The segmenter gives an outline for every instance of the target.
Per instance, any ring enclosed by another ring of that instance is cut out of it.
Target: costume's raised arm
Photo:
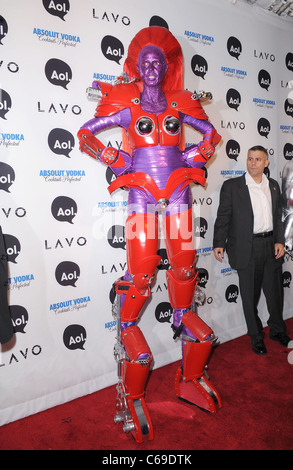
[[[212,97],[211,93],[202,91],[192,93],[187,90],[183,91],[178,91],[173,93],[172,98],[172,106],[176,107],[179,113],[181,123],[191,127],[202,134],[202,139],[199,143],[184,149],[183,154],[182,152],[183,160],[190,166],[196,168],[202,168],[214,153],[216,145],[220,142],[221,138],[214,127],[209,121],[207,116],[201,104],[203,102],[211,99]]]
[[[203,139],[197,144],[195,144],[185,149],[183,153],[183,157],[185,162],[192,167],[196,168],[200,168],[204,166],[209,159],[211,158],[215,151],[215,147],[219,142],[221,140],[221,136],[217,132],[212,124],[207,120],[202,120],[186,115],[181,115],[182,122],[192,127],[196,130],[203,134]]]

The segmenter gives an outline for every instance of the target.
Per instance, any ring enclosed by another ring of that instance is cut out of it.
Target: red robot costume
[[[219,394],[206,377],[205,368],[215,337],[210,327],[203,322],[191,308],[196,288],[196,251],[193,245],[193,231],[190,183],[205,184],[204,165],[213,154],[216,145],[221,139],[208,119],[200,103],[200,94],[183,91],[182,74],[182,53],[180,45],[171,33],[165,28],[154,26],[141,30],[131,42],[124,68],[128,83],[123,78],[113,85],[94,81],[93,87],[100,99],[94,118],[82,126],[78,133],[81,150],[110,167],[117,177],[109,188],[110,193],[121,187],[129,190],[128,203],[128,217],[126,223],[127,273],[114,284],[118,302],[117,319],[118,339],[114,351],[118,365],[117,408],[116,422],[123,422],[125,432],[131,432],[137,442],[153,438],[153,428],[144,398],[146,382],[152,362],[152,354],[143,333],[136,324],[142,308],[150,295],[150,290],[160,259],[158,255],[158,211],[162,214],[164,236],[170,267],[166,274],[170,301],[173,308],[173,322],[174,338],[180,337],[182,341],[183,361],[175,377],[175,391],[178,397],[195,404],[211,412],[222,406]],[[105,147],[94,135],[112,126],[121,126],[123,134],[123,150]],[[204,136],[199,144],[185,148],[183,124],[191,126]]]

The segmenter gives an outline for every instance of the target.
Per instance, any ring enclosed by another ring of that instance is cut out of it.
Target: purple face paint
[[[162,82],[164,78],[165,74],[167,70],[167,66],[164,54],[158,47],[152,46],[146,46],[139,52],[138,62],[137,66],[142,80],[145,86],[152,87],[158,87]]]
[[[141,106],[143,110],[156,114],[163,112],[166,108],[167,104],[166,98],[161,88],[161,84],[165,76],[167,69],[166,59],[162,50],[155,46],[146,46],[141,50],[139,54],[137,67],[144,85],[144,89],[141,95]]]

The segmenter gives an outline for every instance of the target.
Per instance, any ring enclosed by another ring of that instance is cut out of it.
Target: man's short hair
[[[260,151],[264,152],[267,158],[268,158],[268,153],[266,149],[262,146],[261,145],[257,145],[252,147],[248,150],[248,152],[253,151]]]

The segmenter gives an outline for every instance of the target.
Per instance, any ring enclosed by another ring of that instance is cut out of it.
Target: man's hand
[[[278,259],[284,256],[285,252],[285,248],[283,244],[277,243],[275,245],[275,258]]]
[[[222,261],[224,257],[224,248],[218,247],[219,248],[214,248],[214,255],[217,260],[221,262],[222,262]]]

